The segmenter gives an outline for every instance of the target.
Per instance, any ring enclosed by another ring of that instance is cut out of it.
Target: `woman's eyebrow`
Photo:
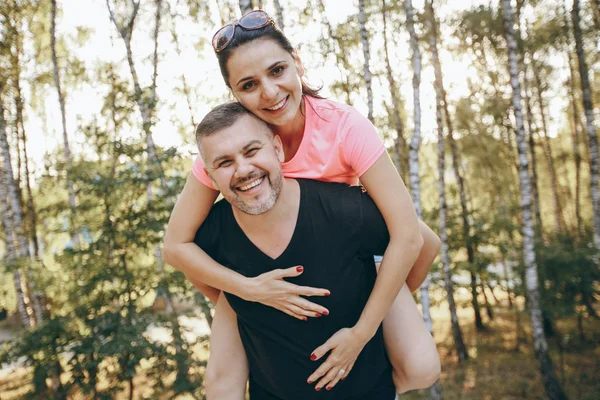
[[[285,60],[279,60],[267,67],[267,70],[269,70],[273,68],[279,64],[285,62]],[[250,76],[247,77],[241,78],[236,84],[236,86],[245,81],[250,80],[253,78]]]

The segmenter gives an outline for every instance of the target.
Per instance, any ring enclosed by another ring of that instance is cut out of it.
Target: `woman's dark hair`
[[[226,66],[227,62],[236,48],[247,43],[260,39],[270,39],[277,43],[286,51],[291,55],[295,55],[295,49],[287,38],[273,20],[271,23],[262,28],[251,30],[246,30],[239,26],[236,26],[234,36],[230,43],[221,51],[216,54],[219,64],[222,76],[227,86],[231,88],[229,84],[229,75]],[[313,97],[322,98],[319,93],[320,88],[313,88],[301,79],[302,94]]]

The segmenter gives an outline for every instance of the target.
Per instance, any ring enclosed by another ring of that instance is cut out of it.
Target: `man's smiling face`
[[[265,213],[273,207],[281,191],[283,180],[281,164],[284,158],[280,138],[272,134],[267,126],[248,114],[239,118],[234,124],[200,140],[201,153],[205,164],[205,168],[215,188],[220,191],[226,200],[233,206],[246,214],[257,215]]]

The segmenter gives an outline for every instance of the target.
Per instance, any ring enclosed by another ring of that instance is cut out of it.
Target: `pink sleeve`
[[[342,142],[342,149],[345,160],[359,178],[365,173],[386,150],[383,142],[372,123],[365,117],[353,108],[346,116],[340,125]]]
[[[211,182],[204,169],[203,161],[198,153],[192,167],[192,173],[196,178],[199,182],[212,189],[214,188]]]

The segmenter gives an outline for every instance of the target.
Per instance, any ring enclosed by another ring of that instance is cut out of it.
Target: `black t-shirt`
[[[310,361],[311,352],[342,328],[355,326],[371,293],[376,277],[373,255],[383,253],[389,242],[389,235],[383,218],[371,198],[358,187],[351,187],[343,184],[297,179],[300,186],[300,202],[297,223],[290,244],[278,258],[273,259],[265,254],[252,243],[237,224],[230,204],[223,200],[215,204],[196,235],[195,242],[215,260],[245,276],[254,277],[270,270],[302,265],[305,271],[299,276],[288,280],[295,284],[330,289],[329,297],[313,297],[309,299],[328,308],[330,315],[319,318],[310,318],[306,321],[299,320],[273,308],[254,302],[248,302],[230,294],[225,294],[237,315],[240,335],[249,361],[251,386],[259,389],[253,399],[276,399],[295,400],[318,399],[371,399],[372,392],[381,387],[389,387],[385,395],[378,393],[377,399],[393,399],[394,395],[390,366],[384,347],[381,327],[363,349],[347,379],[341,381],[330,391],[314,391],[315,383],[309,385],[306,380],[328,356],[318,361]]]

